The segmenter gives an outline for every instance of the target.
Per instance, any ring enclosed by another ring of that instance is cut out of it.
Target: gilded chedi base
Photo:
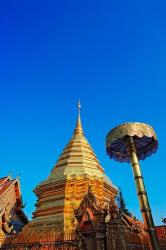
[[[39,184],[34,191],[38,198],[36,205],[36,209],[33,214],[33,218],[32,220],[15,239],[11,239],[13,243],[50,242],[70,240],[73,240],[77,237],[75,232],[78,223],[74,213],[75,209],[77,209],[85,196],[88,192],[90,186],[93,193],[99,202],[108,202],[111,196],[114,199],[117,193],[117,188],[112,183],[106,175],[104,170],[97,159],[93,150],[84,135],[79,114],[76,126],[72,138],[64,149],[54,168],[47,179]],[[8,243],[11,241],[8,238]]]

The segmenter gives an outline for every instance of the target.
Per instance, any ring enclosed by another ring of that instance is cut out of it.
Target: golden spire
[[[78,116],[75,130],[74,131],[74,135],[78,134],[82,134],[83,136],[83,131],[82,127],[80,114],[81,108],[80,99],[79,99],[77,107],[78,109]]]

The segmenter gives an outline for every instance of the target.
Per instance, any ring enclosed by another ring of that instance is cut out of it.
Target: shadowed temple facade
[[[11,205],[11,210],[14,211],[16,221],[21,223],[14,223],[21,225],[19,230],[5,229],[11,224],[10,215],[8,211],[8,220],[5,221],[4,211],[6,211],[6,203],[1,207],[1,249],[31,249],[81,250],[138,249],[149,249],[148,239],[144,227],[143,223],[133,218],[122,213],[116,204],[115,199],[117,195],[118,191],[106,174],[103,168],[97,158],[92,148],[84,135],[80,117],[80,104],[79,106],[78,117],[75,130],[71,139],[64,149],[55,166],[52,170],[48,178],[37,185],[34,191],[37,197],[36,208],[33,214],[33,218],[29,223],[22,211],[22,200],[19,201],[19,192],[14,192],[16,198]],[[165,239],[160,240],[164,250]]]
[[[23,205],[21,193],[20,188],[19,178],[13,179],[12,180],[11,176],[7,176],[5,177],[0,179],[0,244],[5,241],[7,235],[11,235],[14,231],[15,234],[19,233],[28,222],[28,220],[26,216],[23,211],[24,205]]]

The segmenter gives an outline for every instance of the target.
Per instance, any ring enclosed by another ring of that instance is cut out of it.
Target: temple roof
[[[21,193],[20,189],[19,178],[13,179],[10,175],[0,179],[0,230],[0,246],[4,239],[6,234],[11,234],[12,230],[19,231],[23,228],[24,225],[28,223],[28,219],[24,213],[23,209],[23,205]]]

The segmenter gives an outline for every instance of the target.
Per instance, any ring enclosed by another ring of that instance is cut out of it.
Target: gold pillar
[[[135,182],[137,191],[138,199],[139,197],[140,208],[144,222],[146,231],[147,231],[149,239],[150,247],[151,250],[158,250],[160,249],[158,240],[154,225],[153,218],[151,212],[150,206],[148,200],[147,194],[146,192],[144,183],[138,159],[136,152],[135,144],[133,138],[134,137],[129,137],[129,147],[130,159],[133,171]]]

